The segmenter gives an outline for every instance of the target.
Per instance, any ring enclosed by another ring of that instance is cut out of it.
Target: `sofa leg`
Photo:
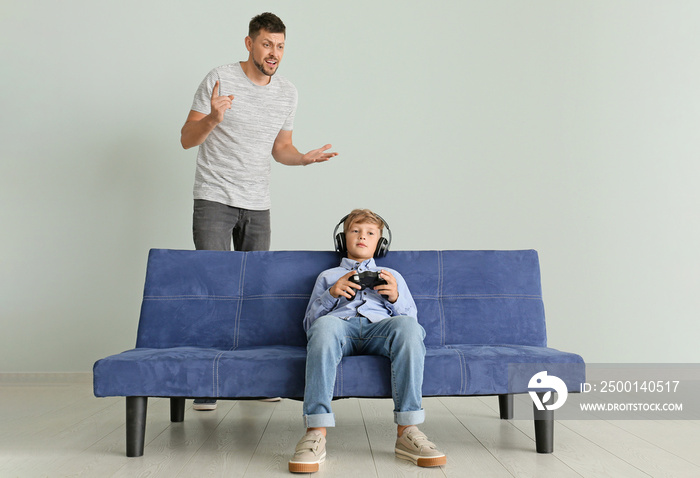
[[[500,417],[502,419],[513,419],[513,401],[514,399],[513,394],[498,394],[499,403]]]
[[[184,422],[185,406],[185,398],[179,397],[170,397],[170,416],[171,422]]]
[[[148,397],[126,397],[126,453],[127,457],[139,457],[143,455],[144,451],[145,432]]]
[[[538,410],[536,406],[533,404],[536,447],[537,453],[553,453],[554,423],[554,411],[550,410]],[[544,393],[537,392],[541,402],[543,400]],[[547,402],[543,402],[544,405],[553,403],[551,398]]]

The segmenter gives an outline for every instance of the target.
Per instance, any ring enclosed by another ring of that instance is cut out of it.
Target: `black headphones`
[[[378,242],[374,254],[375,259],[376,258],[384,257],[389,250],[390,243],[391,245],[392,234],[388,224],[382,217],[375,213],[375,214],[384,224],[388,233],[388,239],[384,237],[381,237]],[[344,255],[347,253],[347,246],[344,232],[338,232],[338,228],[342,225],[349,216],[349,215],[344,216],[335,227],[333,234],[335,250]]]

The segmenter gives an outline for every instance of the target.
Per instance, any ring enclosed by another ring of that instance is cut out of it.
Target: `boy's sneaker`
[[[318,472],[320,463],[325,460],[326,454],[325,446],[326,444],[326,439],[320,431],[308,431],[301,439],[296,446],[294,457],[289,462],[289,471],[293,473],[307,473]]]
[[[206,411],[215,410],[217,407],[217,400],[213,399],[195,399],[193,405],[194,410],[202,411]]]
[[[436,449],[436,445],[429,441],[424,433],[423,433],[415,426],[410,426],[406,428],[401,436],[397,438],[395,449],[395,457],[410,461],[421,467],[428,467],[441,466],[446,464],[446,455]]]

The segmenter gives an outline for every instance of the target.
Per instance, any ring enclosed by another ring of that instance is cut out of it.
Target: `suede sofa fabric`
[[[340,263],[337,252],[307,251],[224,252],[153,249],[149,254],[144,292],[135,348],[97,361],[94,366],[94,392],[96,396],[249,398],[272,397],[303,398],[306,342],[302,321],[317,274]],[[527,379],[544,368],[565,381],[572,392],[585,380],[585,364],[579,355],[548,348],[537,251],[531,250],[515,251],[392,251],[376,263],[399,271],[406,280],[418,308],[418,320],[426,331],[426,352],[423,396],[508,394],[527,392]],[[339,363],[334,397],[391,397],[388,359],[376,356],[347,356]]]

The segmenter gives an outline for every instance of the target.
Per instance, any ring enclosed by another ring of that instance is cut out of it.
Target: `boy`
[[[344,244],[347,254],[338,267],[322,272],[316,281],[304,319],[304,327],[307,333],[306,383],[303,410],[307,431],[296,446],[295,454],[289,462],[289,472],[305,473],[316,472],[325,458],[326,428],[335,426],[331,405],[336,376],[336,367],[344,355],[374,354],[391,358],[392,392],[395,407],[394,418],[397,427],[396,456],[423,467],[440,466],[446,464],[446,459],[416,426],[424,421],[424,412],[421,406],[421,396],[425,350],[423,342],[425,331],[418,323],[416,307],[405,281],[397,271],[377,268],[374,258],[380,244],[380,254],[386,253],[388,246],[382,236],[384,221],[372,211],[355,209],[344,220]],[[362,290],[361,286],[350,280],[353,275],[365,271],[380,272],[380,277],[387,283]]]

